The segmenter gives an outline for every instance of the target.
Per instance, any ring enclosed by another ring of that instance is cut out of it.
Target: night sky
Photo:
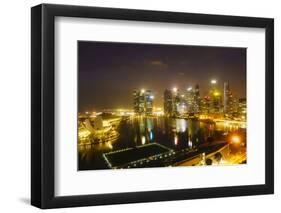
[[[231,48],[177,45],[164,45],[148,44],[126,43],[102,42],[94,42],[78,41],[78,57],[79,111],[95,110],[119,108],[128,108],[132,109],[133,98],[133,91],[136,89],[150,89],[155,93],[155,107],[163,107],[163,93],[166,88],[170,89],[174,87],[179,88],[181,92],[190,86],[194,86],[197,82],[200,87],[200,95],[202,96],[207,93],[210,80],[214,78],[218,81],[219,88],[223,91],[223,81],[229,81],[231,90],[235,96],[239,98],[246,97],[246,48]]]

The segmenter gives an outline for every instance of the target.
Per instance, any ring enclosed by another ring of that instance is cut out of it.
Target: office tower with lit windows
[[[186,103],[187,113],[193,113],[191,114],[198,113],[201,111],[202,101],[200,97],[200,93],[199,86],[200,85],[196,84],[194,90],[192,87],[188,87],[185,94],[185,99]]]
[[[232,97],[231,112],[232,116],[237,117],[239,113],[238,114],[239,106],[239,99],[235,97]]]
[[[244,104],[246,101],[245,99],[241,99],[241,104],[240,102],[240,98],[239,100],[235,97],[233,95],[231,90],[230,89],[229,84],[230,83],[226,82],[224,84],[224,115],[227,117],[236,117],[240,115],[240,111],[242,113],[241,115],[244,119],[245,115],[244,113],[246,105],[245,107]]]
[[[238,113],[240,117],[240,119],[245,120],[246,118],[247,109],[246,98],[240,98],[238,102]]]
[[[234,115],[233,114],[235,111],[236,110],[235,105],[235,100],[231,91],[230,92],[228,98],[228,102],[227,111],[225,113],[230,115]]]
[[[201,104],[200,102],[201,108],[201,113],[206,114],[208,114],[210,111],[211,100],[210,96],[207,95],[205,96],[201,99]]]
[[[224,86],[223,103],[223,111],[226,116],[232,116],[235,112],[236,110],[235,105],[235,101],[233,97],[232,90],[231,92],[228,80],[227,82],[224,82]]]
[[[177,106],[177,108],[176,113],[180,115],[182,115],[186,113],[187,111],[187,107],[185,102],[183,101],[181,101]]]
[[[179,115],[183,115],[187,113],[188,112],[186,99],[184,94],[183,94],[181,95],[180,96],[179,101],[176,106],[176,110]]]
[[[164,111],[165,115],[170,116],[173,114],[173,95],[171,90],[166,89],[164,92]]]
[[[179,92],[177,88],[174,88],[171,90],[166,89],[164,92],[164,112],[166,116],[175,116],[179,114],[178,109],[179,111],[179,107],[181,104],[181,98],[179,94]]]
[[[223,110],[225,114],[229,113],[230,109],[229,111],[230,106],[229,101],[230,97],[230,93],[229,82],[224,82],[224,87],[223,102],[224,103],[223,106],[224,104],[223,108],[225,110]]]
[[[135,90],[133,95],[134,97],[134,111],[136,114],[145,115],[151,115],[153,111],[153,104],[154,96],[151,90],[147,90],[141,89],[143,90]]]
[[[212,97],[212,101],[211,112],[216,113],[221,113],[223,111],[222,106],[222,98],[220,93],[219,92],[215,92]]]
[[[221,94],[218,89],[217,86],[217,81],[215,80],[211,80],[211,86],[210,93],[209,95],[211,99],[210,106],[210,112],[213,113],[220,113],[222,110],[222,99]]]
[[[197,84],[195,85],[194,96],[194,111],[195,113],[199,113],[201,110],[201,101],[200,94],[199,85]]]
[[[187,110],[188,113],[194,113],[194,92],[192,87],[188,87],[190,88],[187,88],[186,94]]]

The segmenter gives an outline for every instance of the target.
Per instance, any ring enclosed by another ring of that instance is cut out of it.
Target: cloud
[[[154,61],[150,61],[151,66],[152,65],[159,66],[163,66],[164,65],[165,67],[166,64],[160,60],[152,60]]]
[[[164,69],[168,67],[168,65],[162,61],[160,60],[152,60],[148,62],[148,66],[149,65],[156,68],[156,67],[161,68],[161,71],[164,67]]]

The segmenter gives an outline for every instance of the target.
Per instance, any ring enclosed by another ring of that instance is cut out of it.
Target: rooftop
[[[103,156],[105,159],[107,163],[110,168],[121,168],[131,163],[155,156],[172,151],[172,150],[164,146],[157,143],[149,143],[151,144],[146,144],[141,146],[137,146],[133,148],[129,148],[103,154]]]

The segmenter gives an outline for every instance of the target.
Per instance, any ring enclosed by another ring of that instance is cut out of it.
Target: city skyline
[[[135,114],[140,115],[163,115],[171,117],[179,117],[186,116],[197,117],[201,115],[201,119],[203,117],[218,116],[218,115],[230,118],[246,119],[246,107],[247,103],[246,98],[238,98],[234,96],[228,81],[224,83],[224,88],[222,92],[218,87],[216,78],[209,81],[210,83],[209,92],[201,97],[200,92],[200,87],[197,83],[194,87],[189,87],[185,90],[181,90],[175,87],[171,89],[165,89],[163,96],[163,106],[159,108],[154,106],[155,96],[153,90],[140,89],[134,91],[133,100],[133,109]],[[117,109],[111,109],[112,113]],[[124,109],[122,110],[126,111],[129,109]],[[110,112],[108,108],[107,112]]]
[[[138,44],[103,42],[80,42],[78,43],[79,75],[79,111],[92,110],[99,110],[109,108],[132,108],[132,99],[133,91],[143,88],[153,90],[155,98],[154,101],[156,107],[163,107],[163,94],[166,89],[170,89],[174,87],[184,90],[191,86],[199,85],[201,96],[205,95],[209,90],[210,79],[216,79],[218,87],[222,92],[224,88],[224,82],[229,81],[232,91],[237,98],[246,98],[246,49],[242,48],[234,48],[191,46],[166,45],[144,44]]]
[[[246,48],[211,47],[195,46],[148,44],[102,42],[91,42],[79,41],[78,46],[78,87],[79,111],[77,119],[78,123],[78,153],[78,170],[117,169],[160,167],[224,165],[243,164],[247,163],[247,108],[246,85]]]

